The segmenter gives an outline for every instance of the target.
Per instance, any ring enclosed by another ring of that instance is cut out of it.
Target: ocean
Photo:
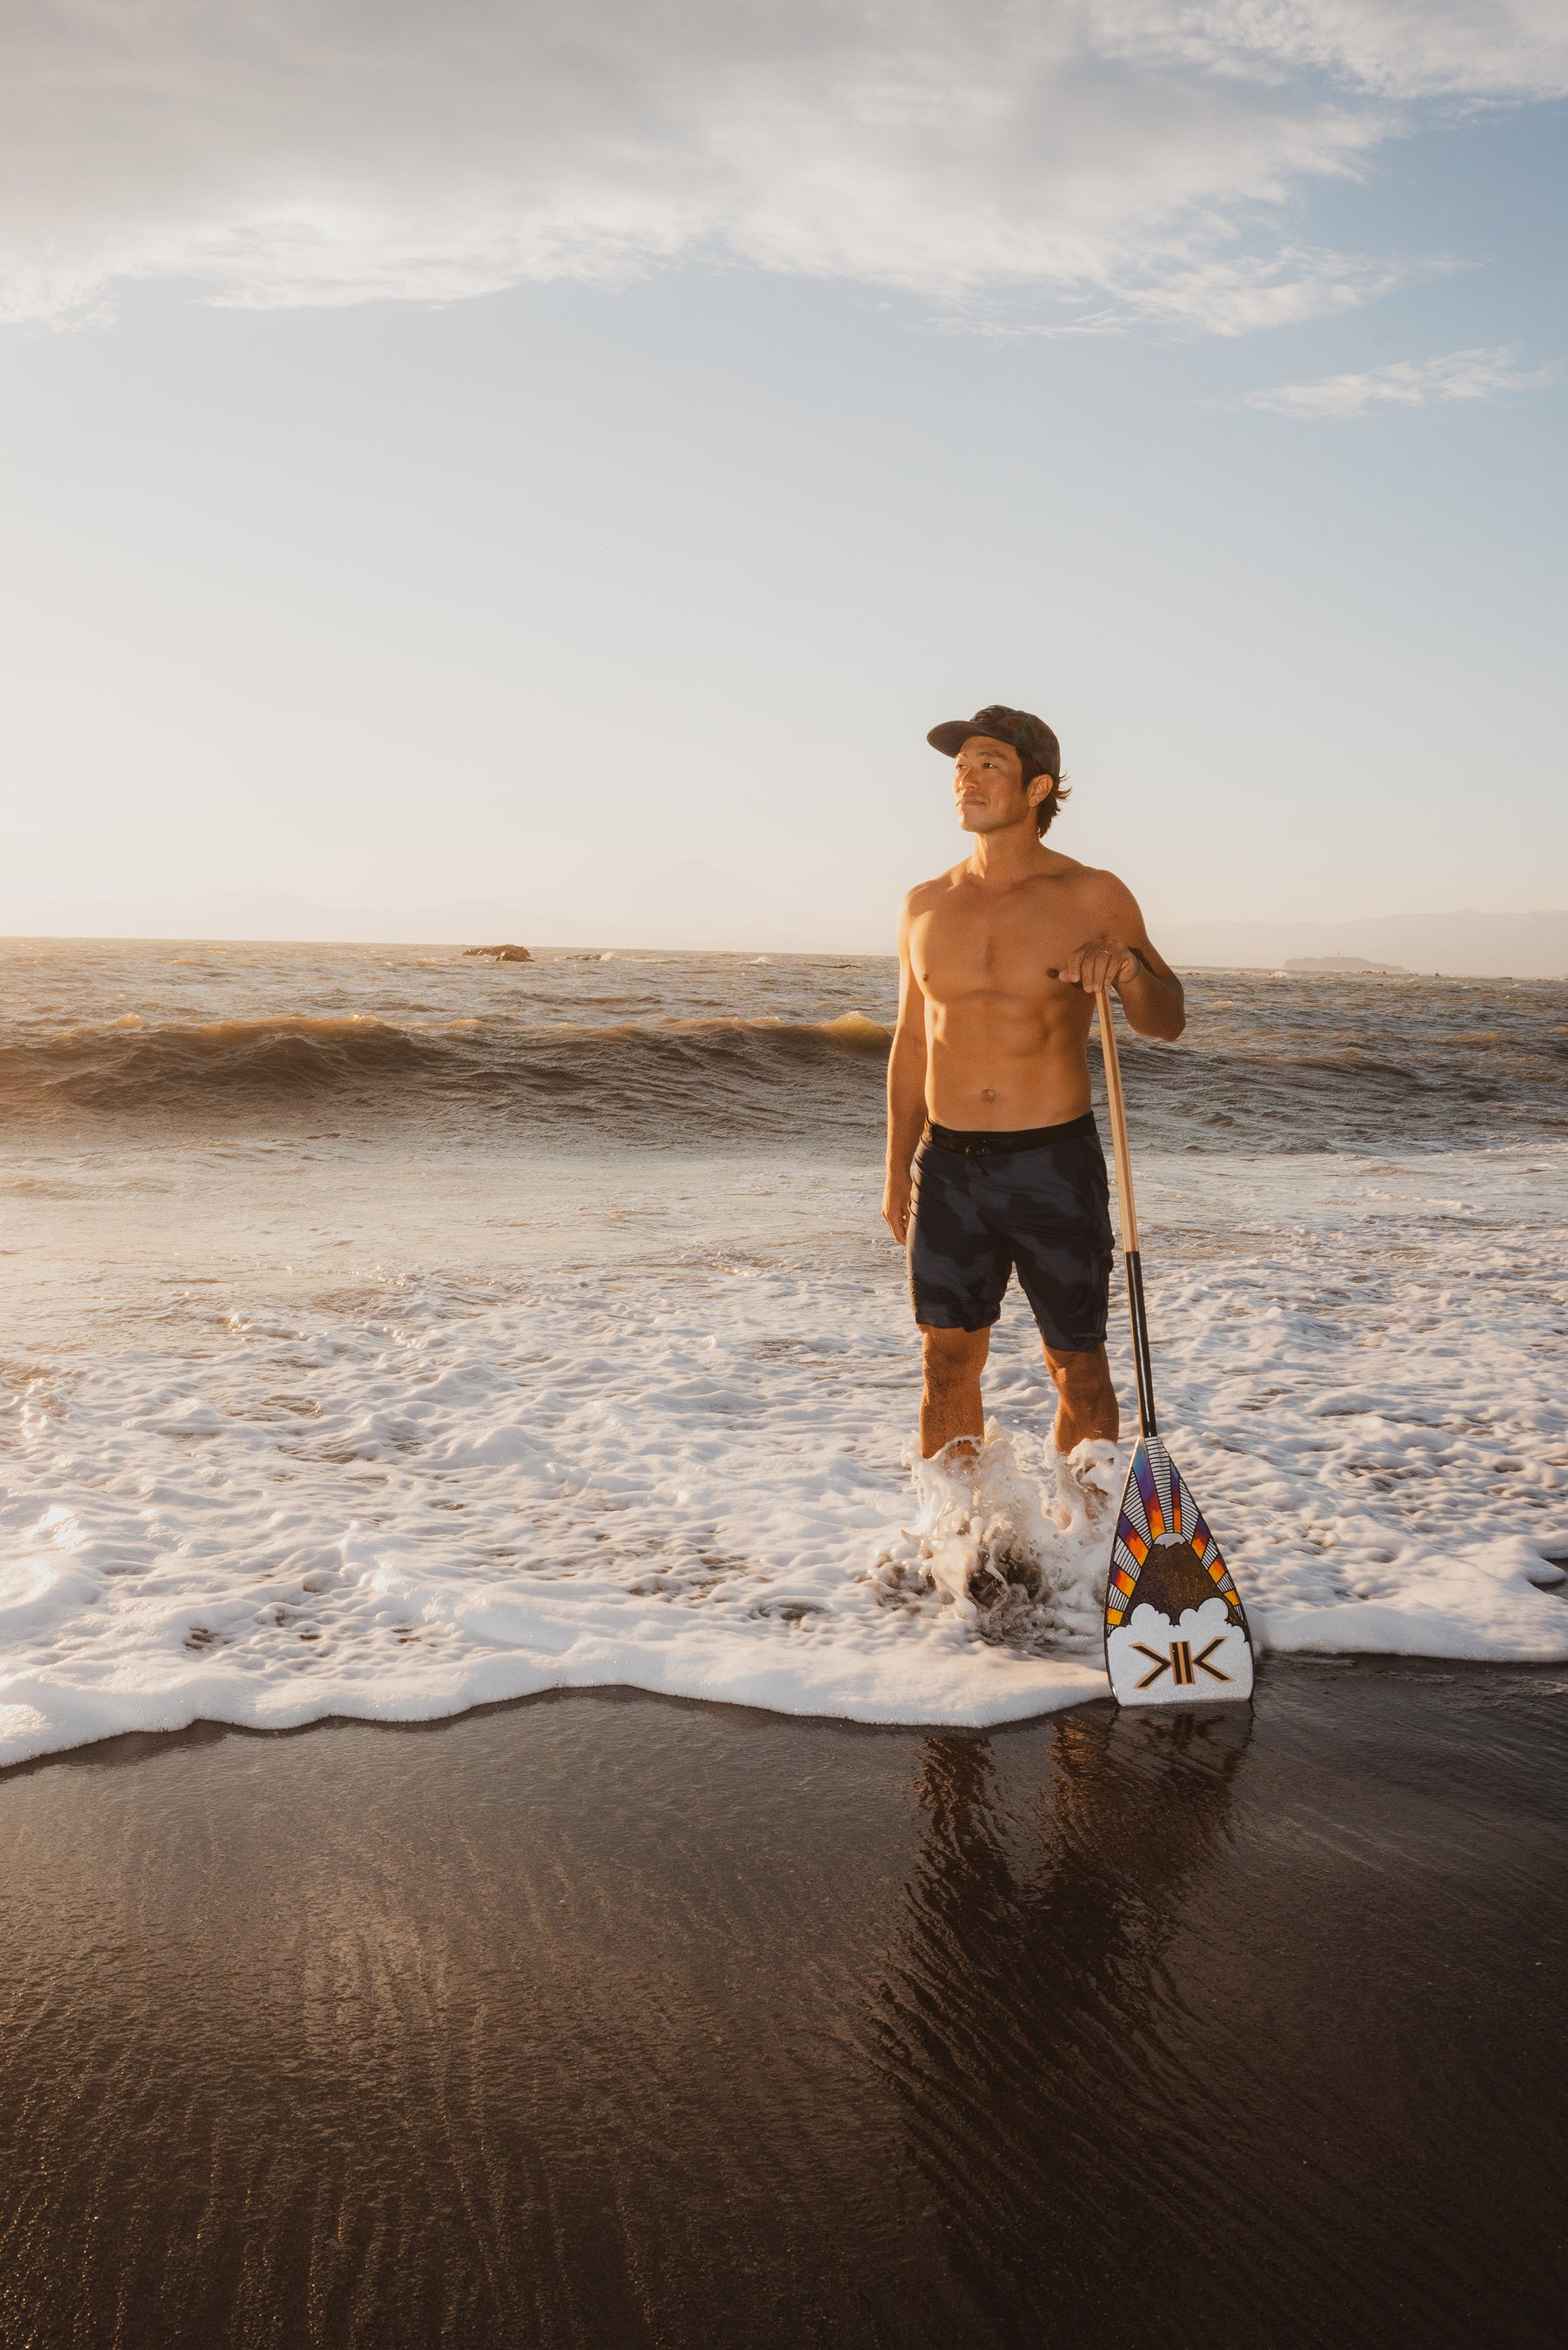
[[[554,1686],[611,1684],[865,1721],[988,1725],[1104,1694],[1096,1617],[1109,1531],[1089,1506],[1125,1465],[1103,1447],[1063,1465],[1049,1448],[1050,1385],[1016,1288],[997,1332],[986,1396],[993,1419],[974,1508],[910,1461],[919,1365],[900,1256],[880,1223],[881,1084],[897,975],[890,958],[555,953],[501,966],[438,948],[14,940],[0,943],[0,1197],[4,1203],[0,1762],[196,1720],[285,1728],[333,1715],[416,1721]],[[1174,1046],[1122,1037],[1162,1430],[1226,1551],[1266,1649],[1544,1661],[1568,1659],[1568,983],[1191,973],[1189,1031]],[[1033,1553],[1039,1591],[966,1600],[966,1566],[1005,1546]],[[1133,1390],[1117,1275],[1112,1358],[1128,1416]]]

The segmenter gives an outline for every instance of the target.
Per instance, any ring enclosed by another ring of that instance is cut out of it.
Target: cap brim
[[[963,743],[980,732],[973,719],[949,721],[931,729],[926,738],[929,743],[945,756],[956,757],[961,749]]]

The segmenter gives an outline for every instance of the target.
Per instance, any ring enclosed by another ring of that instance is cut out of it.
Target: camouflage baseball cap
[[[970,719],[949,721],[931,729],[926,740],[947,757],[956,757],[966,740],[980,734],[1008,743],[1017,750],[1023,766],[1025,784],[1043,773],[1060,782],[1061,760],[1059,742],[1054,731],[1034,714],[1003,705],[987,705]]]

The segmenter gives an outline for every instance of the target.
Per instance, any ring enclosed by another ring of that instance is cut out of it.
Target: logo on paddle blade
[[[1133,1641],[1132,1648],[1151,1660],[1152,1669],[1145,1673],[1137,1685],[1140,1690],[1149,1688],[1165,1673],[1171,1672],[1174,1686],[1196,1686],[1196,1675],[1199,1670],[1218,1681],[1230,1681],[1233,1677],[1211,1661],[1216,1651],[1224,1648],[1224,1638],[1222,1634],[1212,1638],[1195,1655],[1190,1641],[1175,1638],[1163,1657],[1142,1641]]]
[[[1243,1626],[1235,1619],[1225,1598],[1216,1592],[1199,1607],[1181,1610],[1175,1620],[1147,1602],[1134,1607],[1127,1622],[1106,1629],[1106,1662],[1114,1694],[1124,1706],[1247,1700],[1252,1694],[1253,1657]]]

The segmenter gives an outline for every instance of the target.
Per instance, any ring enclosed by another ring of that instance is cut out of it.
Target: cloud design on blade
[[[1122,1704],[1245,1700],[1252,1691],[1252,1662],[1245,1634],[1235,1622],[1224,1599],[1217,1595],[1183,1612],[1176,1624],[1147,1602],[1136,1606],[1127,1622],[1106,1632],[1106,1659],[1113,1690]]]
[[[1355,307],[1400,275],[1387,263],[1302,247],[1268,231],[1268,211],[1315,180],[1358,175],[1372,151],[1437,99],[1542,99],[1568,89],[1568,24],[1542,0],[1455,0],[1418,8],[1380,0],[1057,0],[1023,11],[1006,0],[796,0],[790,7],[725,1],[472,1],[448,10],[417,0],[243,0],[218,11],[187,0],[43,0],[0,35],[0,316],[48,321],[94,315],[116,282],[184,278],[221,303],[256,307],[462,297],[552,277],[608,284],[682,255],[907,288],[981,320],[1000,288],[1047,293],[1100,332],[1149,317],[1222,335]]]

